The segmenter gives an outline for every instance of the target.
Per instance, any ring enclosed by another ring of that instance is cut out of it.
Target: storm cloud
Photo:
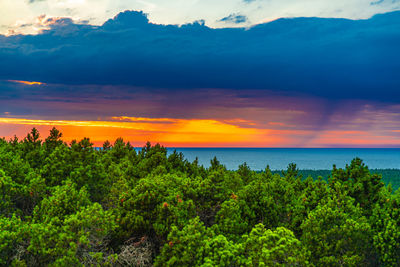
[[[393,102],[400,102],[400,74],[400,55],[397,50],[400,45],[400,11],[375,16],[367,20],[327,19],[319,18],[294,18],[282,19],[255,26],[249,29],[241,28],[212,29],[199,22],[179,26],[151,24],[143,12],[126,11],[98,26],[76,23],[69,19],[58,18],[47,22],[49,29],[37,35],[0,36],[0,80],[25,80],[67,85],[113,85],[161,88],[168,91],[179,90],[193,91],[202,88],[214,88],[238,90],[266,90],[289,95],[298,94],[333,99],[347,99],[351,98]]]

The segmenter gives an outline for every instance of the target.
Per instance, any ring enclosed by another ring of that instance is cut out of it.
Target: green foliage
[[[289,225],[290,229],[294,231],[297,236],[301,236],[302,230],[300,226],[306,219],[308,215],[312,211],[323,201],[329,196],[329,188],[327,183],[320,177],[315,181],[309,176],[303,183],[303,188],[300,196],[296,199],[295,204],[293,210],[293,214],[291,214],[292,220]]]
[[[36,263],[42,265],[51,265],[58,266],[79,265],[88,261],[101,263],[108,260],[103,258],[105,253],[110,257],[114,256],[103,247],[107,245],[107,237],[110,236],[116,227],[115,218],[109,211],[104,211],[98,203],[87,206],[81,206],[76,213],[66,215],[63,217],[46,218],[43,223],[35,223],[31,224],[31,235],[30,244],[27,251],[34,256]]]
[[[237,196],[233,194],[231,199],[224,202],[221,206],[221,208],[217,214],[216,223],[214,227],[218,233],[225,235],[228,239],[236,241],[240,241],[243,234],[248,232],[249,226],[247,220],[243,218],[242,211],[242,206],[246,206],[244,203],[240,204]]]
[[[205,227],[198,217],[189,221],[185,227],[181,230],[174,226],[168,236],[168,243],[164,245],[159,256],[156,259],[155,266],[239,266],[243,259],[240,255],[240,247],[229,241],[223,236],[221,235],[216,236],[214,232],[210,229]]]
[[[168,242],[163,247],[160,254],[155,261],[155,266],[192,266],[201,265],[201,261],[203,260],[203,250],[208,239],[212,238],[213,234],[210,230],[206,228],[199,218],[195,218],[187,223],[187,225],[180,231],[177,226],[173,226],[168,236]]]
[[[381,192],[381,203],[376,203],[370,221],[374,231],[374,235],[373,239],[374,245],[378,253],[380,263],[385,266],[400,266],[400,193],[398,190],[393,196],[390,191],[384,190],[386,191]]]
[[[89,197],[85,187],[78,191],[75,184],[69,180],[67,180],[64,185],[54,187],[51,195],[43,199],[40,204],[37,205],[33,213],[33,221],[46,223],[51,221],[57,218],[62,219],[66,216],[74,213],[78,211],[80,207],[84,207],[90,204]]]
[[[291,231],[283,227],[279,227],[275,230],[265,229],[264,224],[257,224],[252,230],[249,235],[244,236],[244,252],[247,258],[246,265],[249,266],[310,266],[307,260],[308,252],[303,249],[301,243],[294,235]]]
[[[371,228],[366,218],[362,215],[362,211],[359,206],[354,206],[354,199],[346,195],[341,184],[339,183],[332,189],[329,197],[308,214],[308,218],[304,221],[301,227],[303,231],[302,242],[312,254],[310,261],[318,266],[322,265],[337,266],[352,266],[372,264],[370,256],[371,248]]]
[[[138,233],[150,235],[155,235],[166,238],[172,225],[183,226],[191,218],[195,215],[193,200],[186,200],[180,185],[182,178],[176,175],[166,175],[158,176],[151,176],[138,182],[134,189],[126,194],[121,196],[119,214],[121,228],[124,232],[123,234],[128,237]]]
[[[14,209],[13,208],[14,198],[16,198],[19,192],[18,187],[13,180],[9,177],[5,175],[4,171],[0,170],[0,210],[1,214],[7,215],[11,214]]]
[[[19,251],[21,247],[26,246],[26,240],[29,234],[28,224],[15,215],[12,215],[12,218],[0,217],[0,266],[6,266],[10,265],[13,260],[19,260],[20,255]]]
[[[0,138],[0,266],[152,266],[271,266],[400,266],[400,191],[394,192],[391,185],[385,186],[383,182],[392,179],[394,189],[399,186],[400,170],[382,170],[383,177],[374,170],[370,170],[357,158],[344,168],[325,171],[298,170],[295,164],[289,164],[287,170],[273,172],[268,167],[262,172],[253,172],[246,163],[239,166],[237,171],[229,171],[214,157],[209,168],[200,167],[197,159],[189,163],[181,153],[174,152],[169,155],[164,147],[148,143],[139,151],[119,137],[114,143],[107,142],[100,148],[95,148],[88,138],[67,144],[62,141],[62,133],[53,128],[43,142],[36,128],[21,140],[15,137],[8,141]]]
[[[382,175],[382,181],[387,185],[391,184],[393,188],[393,189],[397,190],[400,186],[400,169],[369,169],[369,170],[371,174],[375,174]],[[317,177],[321,177],[325,180],[328,180],[328,177],[331,176],[332,170],[313,170],[301,169],[303,170],[298,170],[298,174],[302,176],[304,178],[311,177],[315,180],[319,178]],[[279,175],[282,171],[272,171],[273,174],[278,173]]]
[[[367,166],[363,163],[361,159],[357,158],[352,161],[350,165],[346,165],[346,169],[338,169],[334,166],[332,173],[332,176],[330,180],[331,183],[340,182],[343,186],[347,188],[349,196],[353,197],[360,205],[368,216],[371,214],[373,204],[379,200],[379,192],[384,186],[381,175],[373,174],[370,173]]]
[[[50,130],[50,134],[49,135],[44,142],[45,148],[48,154],[52,152],[55,148],[62,145],[63,143],[62,139],[61,141],[62,133],[54,127]]]
[[[224,204],[218,216],[218,221],[221,225],[220,229],[227,234],[243,234],[250,231],[257,223],[262,223],[269,228],[288,225],[291,221],[296,197],[296,193],[293,188],[294,184],[288,180],[278,175],[266,176],[262,173],[254,177],[252,182],[245,186],[238,192],[236,197],[233,197],[237,204],[231,201],[231,204]],[[237,227],[229,227],[229,225],[234,226],[237,221]]]

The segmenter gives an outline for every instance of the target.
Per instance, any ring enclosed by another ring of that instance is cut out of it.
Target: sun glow
[[[16,129],[20,137],[23,137],[30,128],[37,127],[44,135],[51,127],[56,127],[62,131],[65,141],[70,141],[74,139],[80,139],[84,137],[90,137],[92,141],[96,145],[100,145],[106,140],[114,140],[120,136],[136,145],[141,145],[147,141],[156,142],[168,146],[248,146],[252,147],[261,145],[260,141],[265,145],[273,146],[274,143],[282,142],[281,137],[272,130],[243,127],[222,121],[210,119],[187,119],[165,118],[120,117],[113,117],[109,120],[97,121],[50,120],[31,119],[21,118],[0,118],[0,135],[10,138]],[[3,130],[7,127],[7,131]]]
[[[129,117],[123,116],[111,117],[107,120],[52,120],[11,117],[10,114],[0,118],[0,137],[11,138],[16,134],[20,138],[24,138],[31,128],[36,127],[44,139],[52,127],[59,129],[63,134],[63,140],[67,142],[78,140],[88,136],[96,146],[102,146],[105,140],[113,141],[120,137],[136,146],[141,146],[148,141],[170,147],[329,147],[336,146],[343,147],[356,146],[375,147],[381,145],[400,145],[400,140],[396,134],[392,136],[385,136],[377,132],[336,130],[338,131],[324,131],[317,134],[311,130],[281,129],[267,129],[246,120],[236,119],[228,120],[206,119],[153,118],[143,117]]]
[[[17,83],[27,85],[44,85],[45,83],[33,81],[29,81],[15,80],[8,80],[8,82]]]

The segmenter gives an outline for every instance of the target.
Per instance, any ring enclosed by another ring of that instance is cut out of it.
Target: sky
[[[126,10],[142,11],[149,15],[149,19],[152,23],[163,24],[176,24],[180,25],[203,19],[207,26],[215,28],[234,27],[248,27],[253,25],[271,21],[283,17],[328,17],[358,19],[366,19],[378,13],[388,12],[400,9],[400,1],[396,0],[337,0],[333,1],[325,0],[197,0],[72,0],[0,0],[0,32],[5,34],[11,31],[29,33],[36,32],[46,27],[37,18],[43,15],[49,17],[69,17],[77,21],[85,22],[95,25],[102,25],[105,21]]]
[[[400,10],[400,1],[392,0],[367,1],[257,0],[220,1],[196,0],[147,1],[141,0],[122,1],[60,0],[0,0],[0,135],[8,139],[15,135],[22,139],[32,127],[37,127],[45,138],[52,127],[60,128],[66,141],[88,137],[98,146],[105,141],[122,137],[136,146],[141,146],[147,141],[173,147],[400,147]]]

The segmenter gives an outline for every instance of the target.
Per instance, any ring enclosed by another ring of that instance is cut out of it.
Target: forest
[[[291,163],[285,171],[273,173],[267,165],[263,172],[252,171],[245,162],[236,171],[228,170],[215,157],[207,169],[196,161],[188,162],[180,152],[168,154],[164,147],[148,143],[139,151],[121,138],[112,143],[106,141],[101,149],[95,148],[88,138],[68,143],[63,142],[61,132],[54,127],[44,140],[35,128],[24,138],[0,139],[0,266],[400,266],[400,193],[384,182],[381,175],[370,171],[360,158],[355,158],[343,169],[333,166],[327,178],[305,176]]]
[[[378,174],[382,176],[382,181],[387,185],[391,184],[392,188],[395,190],[399,188],[400,186],[400,169],[370,169],[370,173],[373,174]],[[298,170],[298,175],[302,175],[301,176],[306,178],[310,176],[311,177],[315,179],[317,179],[321,176],[323,179],[328,180],[328,179],[331,174],[331,170],[315,170],[305,169],[302,169]],[[281,171],[274,170],[273,169],[272,174],[276,174],[276,173],[280,174],[283,172]]]

